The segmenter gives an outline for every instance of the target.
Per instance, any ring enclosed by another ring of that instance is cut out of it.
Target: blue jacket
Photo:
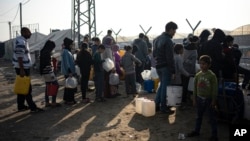
[[[68,75],[69,73],[73,73],[74,75],[75,71],[75,65],[74,61],[73,56],[67,49],[63,49],[62,55],[61,66],[61,71],[63,75]]]
[[[163,68],[163,67],[167,67],[170,72],[170,73],[175,74],[175,68],[174,53],[173,48],[174,44],[171,36],[164,32],[154,40],[153,57],[155,58],[156,62],[156,69]]]

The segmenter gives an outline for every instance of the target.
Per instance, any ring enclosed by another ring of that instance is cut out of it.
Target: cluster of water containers
[[[135,99],[136,111],[136,113],[141,114],[146,117],[154,116],[155,114],[155,104],[154,100],[152,100],[145,98],[141,97]],[[144,80],[144,90],[149,93],[152,92],[157,91],[157,87],[159,87],[159,79],[157,74],[155,69],[153,68],[150,70],[145,70],[141,73],[142,77]],[[170,106],[179,106],[181,105],[182,95],[182,87],[180,86],[167,86],[167,105]],[[140,84],[137,84],[137,91],[141,91],[141,87]],[[157,80],[158,78],[158,81],[155,80]]]

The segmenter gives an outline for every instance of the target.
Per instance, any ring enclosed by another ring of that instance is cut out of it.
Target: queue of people
[[[178,85],[183,86],[183,93],[182,102],[184,106],[190,99],[195,107],[196,104],[198,109],[196,123],[194,130],[188,134],[189,137],[198,136],[200,132],[202,118],[203,114],[206,109],[205,107],[210,106],[209,111],[210,122],[212,129],[212,133],[211,140],[218,140],[217,134],[217,126],[214,112],[216,103],[218,80],[220,78],[229,79],[233,81],[237,80],[238,67],[241,54],[235,51],[236,49],[232,47],[233,43],[233,37],[225,34],[222,30],[218,29],[215,30],[212,38],[208,41],[208,37],[211,33],[207,30],[203,31],[200,36],[189,35],[183,44],[177,44],[172,41],[178,27],[176,23],[169,21],[166,25],[163,33],[155,38],[152,45],[149,41],[148,37],[140,32],[138,39],[135,39],[132,44],[124,47],[126,53],[121,57],[118,52],[119,46],[112,36],[112,31],[108,30],[107,35],[101,40],[97,37],[92,38],[93,44],[89,43],[89,40],[87,36],[84,37],[84,41],[81,45],[79,51],[77,51],[76,58],[73,57],[72,49],[74,48],[74,41],[68,38],[64,38],[62,47],[61,74],[64,75],[65,80],[70,77],[76,77],[75,65],[79,66],[81,76],[80,80],[82,99],[82,103],[89,103],[91,100],[86,96],[87,92],[91,68],[93,67],[96,99],[97,102],[105,102],[107,98],[113,98],[119,96],[118,89],[118,85],[112,85],[109,83],[112,75],[116,72],[119,76],[123,75],[121,70],[125,71],[125,79],[126,97],[135,97],[136,92],[136,82],[143,85],[143,80],[141,74],[142,71],[151,67],[155,67],[159,76],[160,84],[155,97],[156,110],[166,113],[170,113],[171,111],[167,104],[166,98],[167,94],[166,86],[173,85]],[[55,72],[53,68],[51,53],[55,46],[54,41],[48,40],[40,52],[40,74],[44,77],[45,85],[45,107],[57,107],[61,105],[56,102],[57,94],[57,90],[52,94],[48,94],[52,84],[56,90],[59,87]],[[30,30],[24,27],[21,31],[21,36],[16,39],[16,44],[14,48],[13,62],[17,75],[24,76],[30,76],[30,72],[31,62],[29,48],[27,40],[31,35]],[[21,111],[29,109],[33,112],[40,112],[44,110],[37,107],[32,98],[32,88],[30,84],[28,95],[17,94],[17,100],[18,110]],[[63,98],[65,104],[72,105],[76,103],[75,96],[78,88],[65,88]],[[113,68],[107,71],[102,66],[106,59],[112,60],[114,64]],[[194,77],[194,93],[190,93],[187,89],[190,77]],[[200,66],[200,71],[196,71],[197,61]],[[188,98],[193,94],[193,99]],[[28,106],[24,104],[26,99]],[[50,96],[53,98],[50,103]]]

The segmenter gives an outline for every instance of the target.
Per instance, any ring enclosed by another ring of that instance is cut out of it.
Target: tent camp
[[[35,57],[35,52],[39,52],[43,47],[45,43],[47,40],[51,40],[55,42],[56,45],[54,54],[52,55],[60,59],[59,56],[60,56],[61,46],[63,42],[63,39],[66,37],[70,38],[71,36],[71,29],[67,29],[69,30],[64,30],[50,33],[50,34],[46,36],[42,34],[38,33],[33,33],[30,39],[28,40],[30,49],[32,62],[34,63],[36,62]],[[13,49],[12,51],[14,40],[16,39],[12,39],[5,42],[5,53],[4,58],[10,60],[12,59]]]
[[[67,38],[71,38],[71,29],[66,29],[68,30],[63,30],[50,33],[50,34],[43,39],[41,40],[35,44],[34,45],[30,45],[30,50],[32,53],[36,51],[40,51],[43,47],[47,40],[51,40],[55,42],[56,46],[53,53],[53,57],[55,57],[60,60],[60,58],[62,47],[63,42],[64,38],[69,37]],[[77,43],[74,44],[77,45]]]
[[[12,60],[13,51],[13,47],[15,39],[16,38],[12,39],[11,39],[4,42],[5,53],[3,57],[4,59],[8,60]],[[34,32],[36,33],[32,33],[32,35],[30,39],[28,39],[29,45],[33,45],[40,41],[41,40],[47,36],[43,34],[38,32]]]

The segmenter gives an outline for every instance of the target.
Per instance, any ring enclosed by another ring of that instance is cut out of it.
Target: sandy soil
[[[87,95],[92,101],[91,103],[87,104],[80,103],[81,95],[79,90],[75,96],[78,103],[72,106],[64,105],[62,100],[63,92],[63,87],[64,81],[62,76],[58,76],[60,87],[57,101],[63,105],[61,107],[51,108],[45,108],[44,103],[44,92],[45,86],[43,80],[40,75],[32,72],[33,98],[37,106],[41,107],[46,111],[41,113],[30,113],[29,111],[17,112],[16,96],[13,92],[13,85],[15,74],[10,62],[0,60],[0,141],[86,141],[84,140],[94,141],[174,141],[178,140],[178,133],[188,133],[194,127],[195,109],[191,107],[181,111],[178,107],[173,109],[175,112],[171,115],[159,113],[152,117],[145,117],[136,113],[135,110],[135,101],[131,98],[122,98],[125,96],[124,83],[122,80],[119,88],[119,92],[122,96],[110,99],[102,103],[98,102],[94,102],[94,91],[89,91]],[[210,133],[210,126],[208,126],[208,119],[204,119],[200,137],[192,138],[186,138],[187,141],[201,141],[208,140]],[[224,123],[219,123],[218,127],[219,131],[219,137],[220,141],[229,141],[228,126]],[[149,94],[139,94],[138,97],[146,97],[152,99],[155,97],[155,93]]]

